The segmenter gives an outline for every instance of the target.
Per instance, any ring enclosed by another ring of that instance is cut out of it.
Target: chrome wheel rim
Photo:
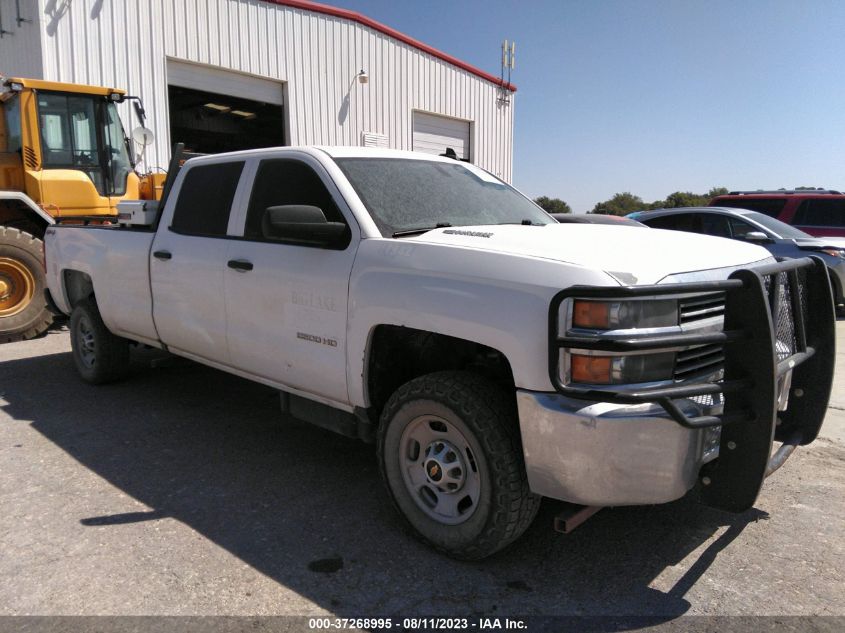
[[[407,425],[400,439],[400,464],[404,485],[417,506],[429,517],[443,524],[454,525],[464,523],[474,514],[479,502],[481,490],[481,480],[476,456],[467,438],[457,427],[441,417],[428,415],[415,418]]]
[[[92,368],[95,363],[95,358],[96,350],[94,333],[89,320],[86,316],[82,316],[79,320],[77,327],[76,336],[77,346],[80,359],[83,365],[88,368]]]

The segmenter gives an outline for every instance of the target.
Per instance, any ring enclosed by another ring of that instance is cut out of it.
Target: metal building
[[[302,0],[0,0],[0,74],[122,88],[144,100],[148,123],[157,140],[144,153],[148,168],[166,167],[172,142],[183,141],[194,151],[213,152],[260,146],[312,144],[371,145],[436,153],[452,148],[459,158],[469,160],[510,182],[512,171],[514,86],[355,12]],[[126,128],[138,123],[127,102],[121,112]]]

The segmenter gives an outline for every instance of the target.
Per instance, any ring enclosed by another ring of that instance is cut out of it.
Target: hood
[[[822,248],[827,247],[841,249],[845,249],[845,238],[831,237],[810,237],[806,238],[797,238],[793,240],[798,247]]]
[[[580,224],[551,224],[542,226],[502,225],[467,226],[435,229],[413,238],[404,238],[411,242],[428,243],[498,252],[521,256],[555,260],[609,273],[624,284],[655,284],[666,276],[706,270],[732,267],[770,259],[770,253],[761,247],[733,240],[676,231],[653,229],[645,230],[635,227]]]

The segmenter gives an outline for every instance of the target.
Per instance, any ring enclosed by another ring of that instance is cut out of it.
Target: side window
[[[840,227],[845,226],[845,200],[841,199],[812,199],[803,201],[801,205],[797,211],[793,221],[793,225],[836,227]]]
[[[695,220],[695,216],[691,214],[678,214],[659,217],[649,220],[646,224],[654,228],[685,231],[690,232],[698,232]]]
[[[752,225],[742,220],[735,218],[730,218],[730,224],[733,236],[736,239],[744,239],[747,234],[759,230]]]
[[[771,217],[778,218],[786,204],[786,200],[777,198],[773,199],[740,197],[742,198],[738,198],[718,199],[713,201],[713,206],[719,206],[752,210],[767,215]]]
[[[170,229],[178,233],[215,237],[226,235],[230,211],[244,163],[244,161],[202,165],[190,168],[186,175],[179,192]]]
[[[9,152],[19,152],[22,146],[21,133],[21,124],[20,101],[19,97],[14,96],[4,104],[5,120],[5,131],[6,141],[5,148],[0,148],[0,151]]]
[[[716,214],[700,214],[698,217],[700,221],[700,229],[698,232],[708,235],[729,238],[731,235],[729,227],[728,218],[724,216]]]
[[[808,225],[807,219],[809,210],[810,200],[804,200],[800,205],[796,211],[792,221],[792,225]]]
[[[291,205],[308,205],[321,208],[328,222],[339,222],[346,223],[329,192],[319,177],[311,167],[299,161],[288,159],[268,159],[260,163],[255,179],[246,218],[244,237],[250,239],[262,239],[262,219],[265,209],[272,206]]]

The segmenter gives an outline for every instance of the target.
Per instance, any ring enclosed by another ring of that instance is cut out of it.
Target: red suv
[[[830,236],[845,237],[845,194],[837,191],[817,189],[801,190],[753,191],[735,191],[715,197],[709,202],[709,206],[740,208],[754,210],[796,227],[814,236]]]

